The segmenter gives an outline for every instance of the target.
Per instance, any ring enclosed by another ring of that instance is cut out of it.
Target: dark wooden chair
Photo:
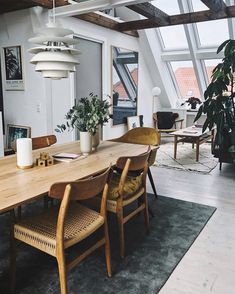
[[[63,294],[68,293],[67,286],[67,272],[73,268],[95,250],[104,245],[105,249],[106,261],[108,276],[111,277],[112,273],[111,266],[110,247],[106,214],[106,208],[108,188],[108,180],[110,168],[101,174],[74,182],[68,182],[56,183],[51,186],[49,193],[49,197],[61,200],[60,206],[51,208],[43,213],[21,221],[13,225],[11,243],[11,282],[12,292],[14,291],[15,283],[16,261],[16,240],[23,242],[48,254],[56,258],[58,264],[61,292]],[[66,263],[65,256],[65,250],[85,239],[102,227],[103,233],[100,239],[80,255],[68,263]],[[101,203],[99,212],[91,209],[84,205],[83,200],[92,198],[102,193]]]
[[[107,211],[114,213],[117,215],[118,226],[119,230],[120,250],[120,255],[123,259],[125,253],[124,224],[128,222],[132,218],[139,213],[143,211],[144,215],[146,230],[149,231],[149,224],[148,201],[146,191],[146,177],[148,169],[148,160],[150,153],[150,147],[147,152],[143,154],[137,156],[125,157],[121,157],[117,160],[110,184],[107,203]],[[132,210],[126,215],[124,215],[124,208],[135,201],[138,203],[138,207]]]

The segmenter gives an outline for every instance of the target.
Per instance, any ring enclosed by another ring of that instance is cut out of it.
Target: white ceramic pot
[[[80,150],[83,155],[89,155],[87,154],[91,153],[92,149],[92,137],[90,133],[88,132],[81,132],[80,130]]]

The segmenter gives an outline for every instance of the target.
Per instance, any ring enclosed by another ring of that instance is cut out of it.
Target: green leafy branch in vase
[[[94,135],[96,133],[98,125],[103,125],[109,121],[110,115],[109,108],[110,110],[111,104],[106,100],[102,100],[96,95],[90,93],[88,97],[84,97],[80,99],[78,103],[73,106],[67,113],[65,116],[66,122],[65,124],[57,125],[56,132],[63,132],[67,129],[69,131],[75,128],[82,132],[89,132]]]

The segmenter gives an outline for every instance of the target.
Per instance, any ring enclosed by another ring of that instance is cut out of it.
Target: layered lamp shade
[[[43,77],[46,78],[56,79],[67,78],[70,72],[76,72],[75,65],[79,64],[78,59],[74,56],[80,54],[79,50],[69,47],[69,45],[73,45],[79,42],[75,39],[69,37],[67,36],[73,34],[73,31],[65,28],[57,27],[55,25],[51,26],[47,25],[49,26],[38,31],[38,36],[32,38],[28,40],[31,43],[39,44],[40,46],[32,48],[28,50],[31,54],[32,53],[36,55],[29,61],[33,64],[35,64],[35,71],[41,72]]]

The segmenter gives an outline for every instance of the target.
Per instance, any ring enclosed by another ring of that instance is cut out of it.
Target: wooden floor
[[[184,200],[208,205],[215,206],[217,210],[187,253],[176,268],[167,282],[160,292],[160,294],[205,294],[209,293],[218,294],[235,294],[235,165],[227,164],[223,164],[221,173],[218,166],[208,175],[191,172],[187,172],[170,169],[154,167],[151,168],[154,179],[157,184],[157,190],[159,195],[167,196]],[[148,183],[148,192],[152,191]]]

